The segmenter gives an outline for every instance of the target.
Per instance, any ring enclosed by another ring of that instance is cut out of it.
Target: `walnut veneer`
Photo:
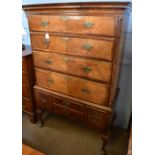
[[[41,116],[43,110],[66,116],[69,118],[80,122],[99,131],[103,134],[104,143],[103,144],[103,151],[109,134],[109,128],[112,118],[113,106],[116,100],[120,66],[122,51],[124,24],[126,16],[129,10],[129,3],[125,2],[116,3],[104,2],[94,3],[77,3],[45,4],[31,5],[23,6],[23,9],[26,13],[28,19],[32,46],[36,81],[35,87],[34,87],[37,106],[37,112],[40,119],[41,126],[43,122]]]
[[[22,107],[23,111],[30,115],[31,119],[31,122],[35,123],[36,121],[36,113],[35,115],[36,108],[35,104],[34,93],[33,89],[35,82],[35,77],[33,65],[32,52],[33,51],[29,48],[28,48],[22,51]]]

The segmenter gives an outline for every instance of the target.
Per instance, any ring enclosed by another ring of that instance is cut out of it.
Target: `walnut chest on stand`
[[[107,141],[109,133],[109,129],[112,119],[113,106],[115,102],[117,94],[120,65],[122,52],[121,48],[123,44],[123,33],[126,14],[129,8],[127,2],[114,3],[107,2],[89,3],[70,3],[48,4],[26,5],[22,7],[27,16],[29,25],[35,73],[36,81],[34,89],[37,108],[37,112],[40,118],[40,125],[44,125],[41,116],[43,110],[65,116],[76,121],[82,122],[84,124],[97,130],[103,134],[103,150],[105,153],[104,147]]]

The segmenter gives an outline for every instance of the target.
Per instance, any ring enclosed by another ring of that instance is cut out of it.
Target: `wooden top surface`
[[[33,4],[23,5],[22,7],[24,11],[28,10],[35,9],[56,8],[120,8],[124,9],[129,8],[130,10],[129,4],[130,6],[131,2],[68,2],[66,3],[54,3],[38,4]]]

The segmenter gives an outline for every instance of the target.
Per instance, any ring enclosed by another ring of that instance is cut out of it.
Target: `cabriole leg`
[[[36,123],[37,122],[37,118],[35,114],[34,113],[31,117],[31,121],[32,123]]]
[[[106,144],[107,146],[108,140],[108,136],[102,136],[103,144],[102,145],[102,149],[101,150],[103,155],[107,155]]]

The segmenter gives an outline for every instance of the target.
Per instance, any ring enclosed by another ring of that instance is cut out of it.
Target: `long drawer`
[[[92,79],[109,82],[110,81],[111,73],[112,63],[108,62],[99,61],[81,58],[78,58],[69,56],[65,56],[60,54],[40,52],[36,51],[38,52],[33,52],[34,64],[37,67],[45,68],[46,69],[50,69],[62,72],[67,73],[74,75],[80,76]]]
[[[87,57],[91,58],[102,59],[110,61],[112,60],[113,53],[114,39],[101,40],[93,39],[82,38],[68,37],[56,36],[50,35],[50,37],[47,41],[45,38],[45,34],[39,34],[33,33],[31,34],[31,38],[32,46],[33,50],[37,50],[52,51],[57,53],[61,53],[71,55]]]
[[[77,78],[75,77],[62,74],[48,71],[40,69],[36,69],[36,79],[37,85],[51,90],[59,92],[65,94],[75,97],[102,105],[107,105],[108,101],[109,90],[109,86],[100,83],[94,82],[87,80],[85,80],[81,78]]]
[[[84,34],[93,34],[109,36],[114,36],[115,34],[116,17],[112,16],[68,16],[50,15],[32,15],[28,16],[30,30],[33,31],[40,31],[59,32],[71,33]]]

